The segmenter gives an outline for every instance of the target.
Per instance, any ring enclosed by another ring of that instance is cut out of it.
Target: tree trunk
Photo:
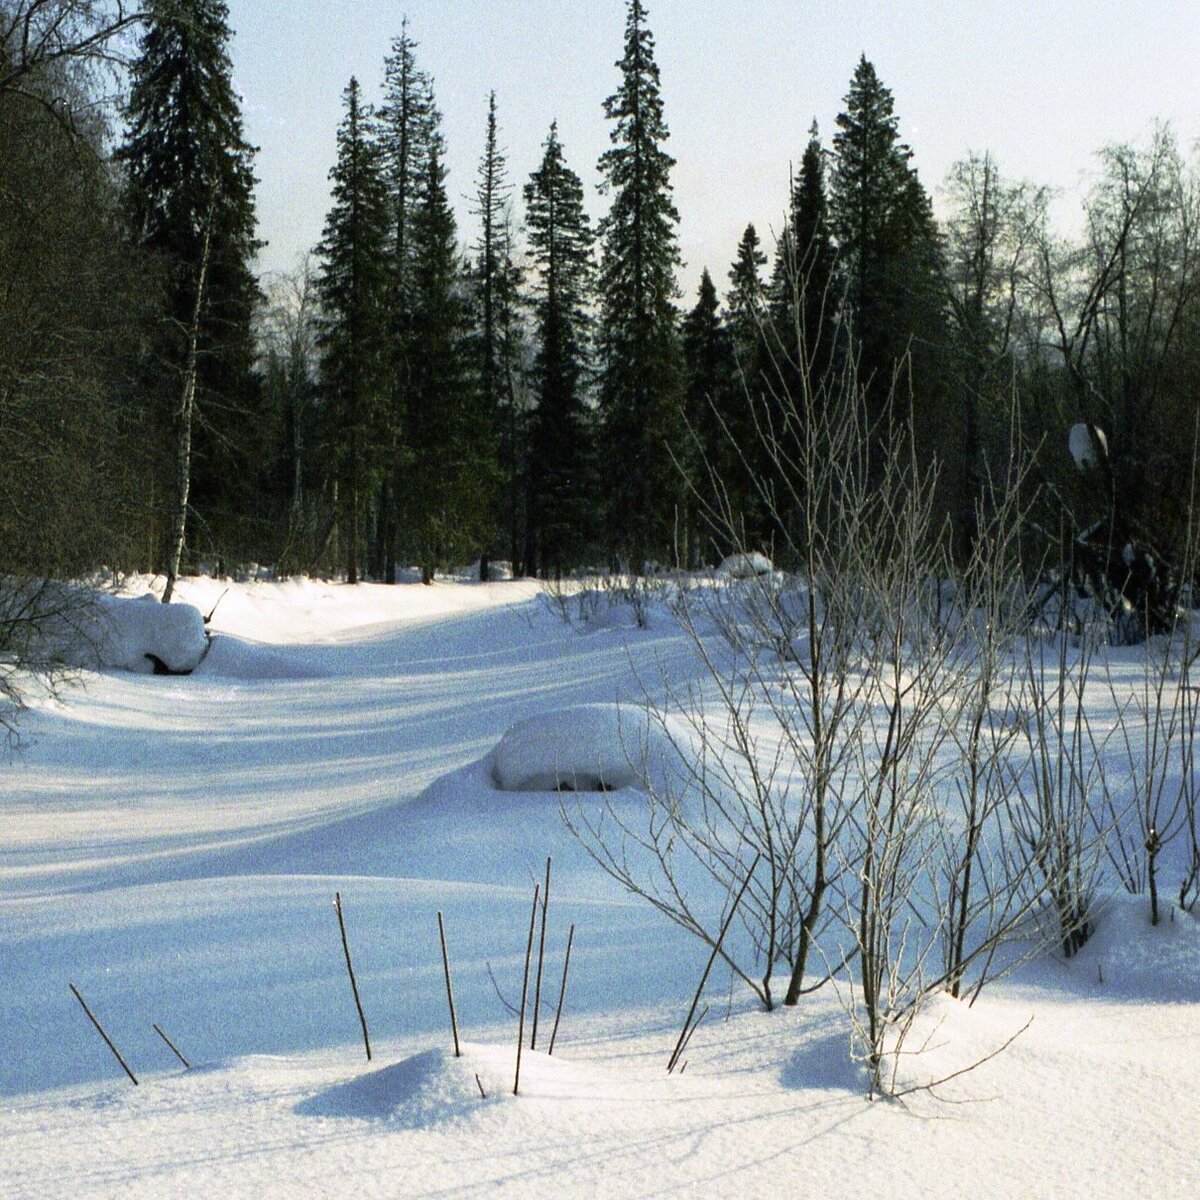
[[[209,205],[192,318],[188,333],[188,351],[185,366],[180,407],[177,414],[176,477],[175,509],[168,557],[167,578],[162,603],[170,603],[179,571],[185,537],[190,480],[192,432],[198,369],[198,345],[200,320],[204,298],[211,246],[211,232],[215,195]]]

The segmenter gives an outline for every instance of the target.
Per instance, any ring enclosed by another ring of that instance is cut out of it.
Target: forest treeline
[[[939,220],[900,131],[891,93],[864,55],[854,68],[834,130],[797,131],[797,161],[778,239],[769,245],[752,225],[683,297],[668,127],[646,5],[627,0],[623,53],[604,107],[612,142],[598,162],[604,215],[592,225],[579,163],[548,122],[540,163],[510,166],[494,92],[483,112],[469,244],[450,204],[436,88],[404,23],[382,63],[378,105],[347,81],[323,236],[306,263],[285,278],[258,279],[254,160],[231,79],[229,12],[223,0],[0,0],[0,571],[62,577],[100,566],[167,573],[246,562],[390,581],[401,563],[432,573],[477,559],[551,577],[583,566],[703,566],[738,548],[760,549],[787,566],[775,477],[787,468],[788,413],[816,404],[861,403],[870,428],[910,421],[922,461],[937,464],[939,528],[967,556],[988,496],[1021,466],[1029,551],[1072,560],[1098,577],[1162,575],[1189,535],[1200,377],[1196,164],[1164,126],[1142,143],[1100,149],[1078,234],[1056,231],[1048,189],[1007,177],[988,153],[961,160],[943,181]],[[1067,450],[1071,429],[1085,443],[1079,470]]]

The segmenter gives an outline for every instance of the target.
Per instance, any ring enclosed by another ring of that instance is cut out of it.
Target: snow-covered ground
[[[940,1076],[985,1056],[1030,1022],[1011,1047],[939,1093],[872,1105],[848,1059],[843,1002],[827,987],[789,1011],[766,1014],[719,973],[707,988],[713,1011],[689,1045],[683,1074],[665,1069],[707,952],[609,880],[563,828],[559,802],[631,813],[644,801],[613,748],[613,734],[636,729],[647,689],[680,686],[699,671],[691,646],[669,619],[642,629],[607,620],[588,633],[565,624],[527,582],[349,587],[306,582],[234,584],[184,580],[178,597],[212,616],[213,645],[191,677],[92,672],[57,701],[36,702],[20,721],[25,744],[0,766],[0,1197],[567,1196],[1191,1196],[1200,1191],[1200,931],[1184,914],[1151,930],[1141,901],[1114,899],[1093,939],[1070,964],[1047,952],[989,990],[973,1008],[939,999],[922,1016],[910,1044],[929,1046],[906,1070]],[[512,1096],[519,999],[532,893],[550,855],[553,865],[539,1049],[523,1054],[520,1096]],[[556,783],[565,758],[582,746],[609,793],[514,790]],[[366,1062],[332,900],[339,891],[374,1055]],[[435,915],[445,919],[464,1054],[453,1057]],[[567,999],[553,1057],[544,1054],[570,924],[576,926]],[[74,983],[141,1080],[135,1089],[97,1035],[68,987]],[[157,1022],[194,1065],[186,1071],[152,1028]]]

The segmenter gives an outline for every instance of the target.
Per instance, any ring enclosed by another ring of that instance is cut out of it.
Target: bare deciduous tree
[[[123,68],[130,61],[133,31],[145,17],[145,4],[135,0],[0,0],[0,94],[19,94],[46,108],[65,124],[72,124],[74,104],[80,94],[74,89],[63,90],[48,84],[70,78],[56,70],[63,65]]]

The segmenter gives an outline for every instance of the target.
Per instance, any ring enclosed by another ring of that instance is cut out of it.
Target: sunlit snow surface
[[[213,647],[190,678],[86,674],[83,688],[35,706],[20,723],[25,744],[3,764],[0,786],[0,1196],[837,1196],[882,1195],[1195,1196],[1200,1180],[1194,1146],[1200,1115],[1200,938],[1188,917],[1150,931],[1140,903],[1115,901],[1077,962],[1042,958],[967,1007],[936,1002],[914,1035],[929,1048],[902,1069],[936,1076],[985,1055],[1034,1018],[1009,1051],[945,1089],[953,1105],[918,1096],[906,1106],[867,1103],[847,1054],[844,1010],[828,988],[786,1013],[763,1015],[724,977],[709,984],[711,1013],[689,1047],[687,1071],[668,1077],[665,1066],[705,957],[704,949],[618,890],[563,830],[560,802],[633,814],[644,801],[635,771],[604,793],[505,790],[496,779],[505,731],[525,731],[512,768],[580,746],[631,766],[603,731],[615,713],[644,711],[647,691],[681,685],[698,672],[693,653],[673,622],[584,633],[561,622],[526,583],[349,588],[308,582],[236,585],[185,580],[179,596],[212,616]],[[512,1097],[517,1023],[501,1001],[518,1002],[532,891],[554,857],[538,1050],[525,1053],[519,1097]],[[339,890],[375,1055],[366,1063],[332,902]],[[444,915],[465,1054],[454,1058],[437,937],[436,912]],[[545,1056],[569,924],[577,925],[567,1000],[553,1059]],[[77,986],[142,1080],[132,1087],[67,988]],[[186,1072],[150,1027],[158,1022],[195,1065]]]

